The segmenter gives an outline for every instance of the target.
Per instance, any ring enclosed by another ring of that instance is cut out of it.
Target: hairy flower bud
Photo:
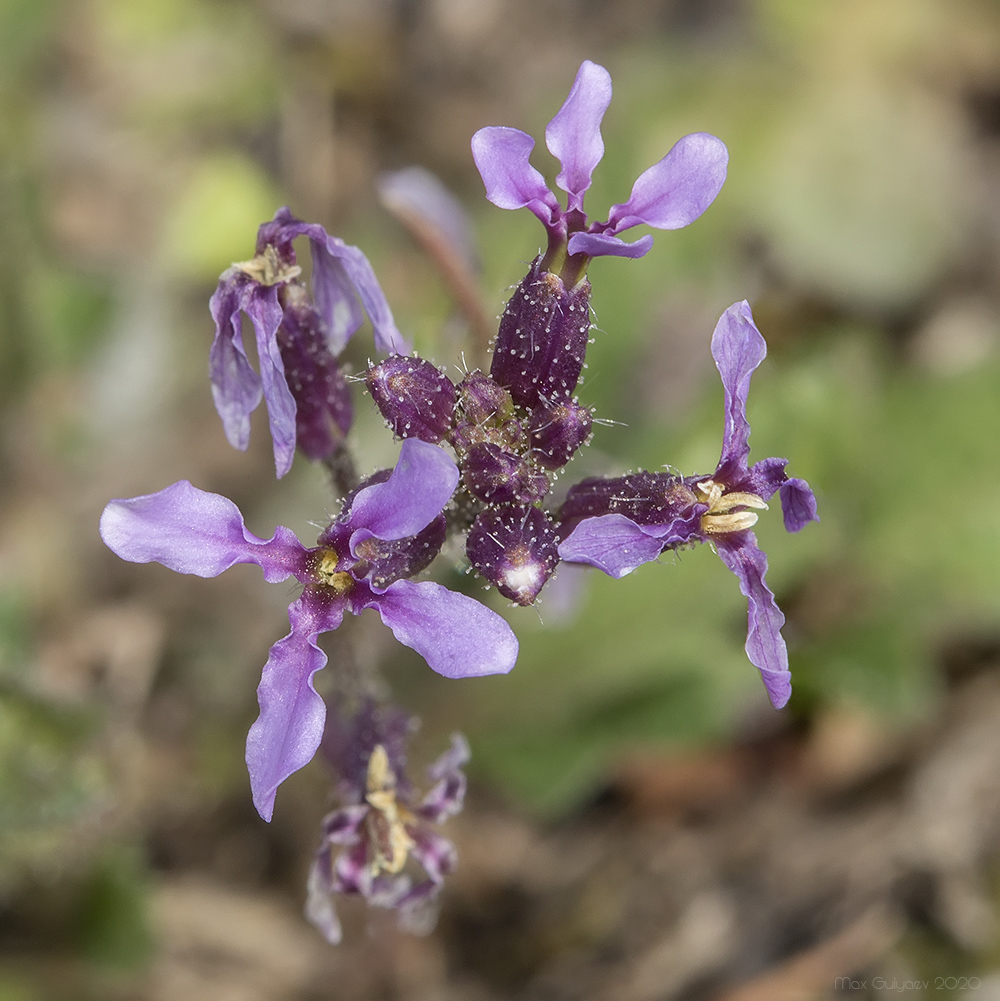
[[[441,441],[450,429],[457,399],[456,390],[452,381],[430,362],[414,356],[392,355],[369,370],[366,379],[368,389],[388,425],[397,436],[403,438],[417,438],[435,444]]]
[[[538,258],[509,301],[500,322],[490,373],[495,381],[509,390],[515,402],[531,409],[542,399],[551,403],[569,400],[577,386],[583,366],[590,326],[589,306],[591,286],[585,277],[568,290],[559,276],[541,269]]]
[[[525,459],[488,442],[480,442],[470,449],[462,465],[463,481],[471,494],[484,502],[500,504],[528,504],[540,499],[548,492],[549,484],[546,475],[533,471]]]
[[[491,424],[501,424],[513,416],[514,410],[513,401],[509,392],[480,370],[476,370],[465,377],[458,387],[459,400],[466,420],[476,425]]]
[[[550,469],[559,469],[567,463],[579,447],[586,442],[591,432],[592,418],[591,411],[573,400],[548,406],[539,406],[532,411],[529,428],[532,456],[538,464]]]
[[[478,573],[497,587],[501,594],[521,605],[531,605],[558,564],[557,537],[554,527],[544,512],[534,507],[507,507],[484,511],[477,518],[470,531],[467,543],[467,555]]]

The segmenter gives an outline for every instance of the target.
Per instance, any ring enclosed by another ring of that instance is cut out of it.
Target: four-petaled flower
[[[197,489],[183,480],[155,494],[109,502],[101,518],[101,538],[117,555],[133,562],[157,562],[180,572],[211,578],[238,563],[257,563],[269,583],[296,577],[304,591],[289,607],[290,634],[273,645],[257,692],[261,713],[248,734],[246,757],[255,805],[264,820],[270,820],[278,784],[313,758],[323,733],[326,708],[313,686],[313,677],[328,659],[316,642],[320,633],[338,628],[345,614],[375,608],[396,639],[420,653],[435,672],[453,678],[508,672],[513,667],[519,645],[506,620],[474,599],[432,582],[404,579],[424,569],[439,551],[445,532],[442,511],[458,486],[459,470],[442,449],[416,439],[405,440],[393,473],[374,476],[348,499],[340,516],[320,535],[318,547],[306,549],[289,529],[279,526],[269,541],[250,534],[237,507],[225,497]]]
[[[408,346],[397,328],[385,296],[363,251],[328,233],[319,225],[303,223],[284,208],[258,230],[255,258],[225,270],[209,303],[217,330],[209,355],[209,371],[214,401],[230,444],[243,451],[248,447],[251,412],[265,399],[278,477],[285,475],[291,466],[297,441],[314,460],[327,458],[326,425],[339,423],[344,435],[350,423],[349,397],[335,361],[368,314],[378,351],[407,353]],[[293,246],[294,238],[308,236],[312,261],[313,300],[297,279],[301,273]],[[242,342],[241,314],[246,314],[254,327],[260,375],[252,369]]]
[[[604,144],[599,127],[611,99],[611,76],[604,67],[584,60],[567,99],[545,130],[546,146],[562,165],[555,184],[568,194],[565,210],[529,160],[535,139],[520,130],[507,127],[485,127],[473,136],[472,153],[491,202],[504,209],[529,208],[546,227],[550,242],[544,265],[547,270],[559,270],[550,266],[562,254],[585,259],[598,256],[642,257],[654,242],[648,235],[632,243],[624,242],[617,234],[642,223],[659,229],[680,229],[697,219],[718,195],[727,174],[728,154],[724,143],[708,133],[693,133],[680,139],[664,157],[638,177],[626,202],[612,206],[607,222],[588,222],[583,207],[584,194],[590,185],[593,171],[604,155]]]
[[[766,342],[756,327],[746,300],[733,305],[722,316],[712,337],[712,353],[721,376],[725,399],[725,424],[721,458],[713,475],[682,478],[668,474],[641,473],[610,480],[587,479],[570,490],[561,513],[565,525],[573,527],[558,548],[562,560],[589,564],[618,579],[663,552],[691,542],[712,542],[725,565],[736,575],[749,604],[746,652],[761,673],[773,706],[780,709],[788,700],[791,689],[786,645],[780,631],[785,619],[764,579],[768,563],[751,529],[757,520],[756,509],[766,509],[768,499],[779,490],[786,530],[795,532],[817,518],[815,498],[806,481],[785,476],[786,459],[766,458],[748,467],[750,427],[745,414],[751,375],[766,355]]]

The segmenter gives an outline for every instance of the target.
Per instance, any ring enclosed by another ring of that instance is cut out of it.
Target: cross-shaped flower
[[[788,701],[791,689],[786,645],[780,631],[785,619],[764,579],[768,563],[751,529],[770,496],[779,491],[786,530],[796,532],[817,518],[815,498],[806,481],[785,476],[786,459],[768,458],[748,466],[750,426],[745,414],[751,376],[766,355],[766,343],[755,325],[746,300],[733,305],[722,315],[712,338],[712,353],[724,385],[725,425],[721,457],[715,472],[706,476],[681,477],[668,474],[640,473],[614,479],[588,479],[571,489],[560,514],[568,531],[558,550],[562,560],[590,564],[619,579],[643,563],[655,560],[661,552],[693,542],[712,542],[722,561],[737,577],[749,604],[746,650],[750,660],[760,670],[772,704],[778,709]]]
[[[728,153],[722,141],[708,133],[694,133],[680,139],[664,157],[638,177],[627,202],[613,205],[606,222],[588,222],[583,207],[584,195],[605,149],[599,126],[611,100],[611,76],[603,66],[584,60],[566,101],[545,129],[546,146],[562,165],[555,184],[568,194],[565,210],[529,159],[535,144],[533,137],[510,127],[487,127],[479,130],[472,139],[473,155],[491,202],[504,209],[528,208],[541,220],[550,237],[544,268],[553,271],[552,263],[561,253],[586,258],[609,255],[636,258],[646,254],[653,243],[651,235],[629,244],[617,235],[641,223],[660,229],[680,229],[697,219],[717,196],[726,176]]]
[[[417,651],[434,670],[450,679],[508,672],[516,660],[518,643],[506,620],[474,599],[432,582],[406,580],[426,567],[438,552],[446,534],[442,512],[458,485],[458,468],[442,449],[417,439],[406,439],[392,474],[377,474],[350,497],[339,517],[321,533],[316,548],[305,548],[288,528],[279,526],[269,541],[248,532],[239,509],[229,500],[181,481],[155,494],[110,501],[101,518],[101,538],[119,556],[134,563],[157,562],[179,572],[212,578],[238,563],[257,563],[269,583],[295,577],[304,590],[289,607],[290,633],[272,646],[257,693],[261,713],[248,734],[246,756],[255,806],[265,820],[270,820],[278,784],[312,759],[320,743],[327,709],[313,686],[313,677],[328,661],[316,641],[320,633],[337,629],[347,611],[355,615],[374,607],[399,641]]]

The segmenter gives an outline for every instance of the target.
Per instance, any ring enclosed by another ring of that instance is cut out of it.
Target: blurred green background
[[[467,206],[480,241],[485,303],[496,314],[543,239],[536,219],[486,204],[468,138],[483,124],[512,124],[540,138],[585,57],[609,67],[616,91],[603,128],[607,150],[586,200],[593,218],[627,196],[633,179],[688,131],[712,131],[730,146],[730,178],[713,207],[689,229],[661,235],[642,261],[599,259],[591,267],[597,328],[579,398],[607,422],[561,481],[637,468],[712,471],[721,441],[721,391],[707,345],[720,312],[747,297],[770,348],[750,395],[753,458],[781,455],[816,491],[823,521],[789,537],[774,510],[758,526],[786,626],[796,692],[778,721],[743,650],[746,608],[735,581],[706,546],[643,568],[622,581],[561,572],[536,610],[505,609],[522,642],[514,674],[455,685],[439,679],[365,617],[342,642],[386,669],[399,701],[425,717],[423,761],[458,727],[470,735],[478,784],[508,810],[555,822],[594,798],[630,753],[650,747],[695,752],[845,714],[876,734],[898,733],[936,718],[953,672],[1000,647],[1000,8],[993,0],[304,0],[0,0],[0,849],[0,1001],[54,997],[178,997],[136,986],[157,948],[146,910],[155,874],[202,865],[239,885],[296,885],[327,801],[322,775],[297,775],[279,797],[275,827],[261,834],[249,804],[241,749],[266,648],[284,631],[288,594],[242,567],[211,583],[120,563],[99,545],[96,521],[107,498],[151,492],[181,478],[234,497],[259,535],[285,523],[307,542],[333,506],[322,473],[301,461],[276,485],[260,413],[248,456],[229,450],[212,407],[204,368],[212,331],[206,304],[220,270],[251,255],[256,227],[281,204],[359,245],[372,260],[401,326],[423,355],[453,366],[465,333],[432,266],[376,200],[378,172],[419,163],[437,173]],[[395,447],[370,406],[359,399],[355,445],[363,471],[391,463]],[[552,179],[558,167],[539,142],[533,162]],[[349,357],[359,371],[372,349],[358,336]]]

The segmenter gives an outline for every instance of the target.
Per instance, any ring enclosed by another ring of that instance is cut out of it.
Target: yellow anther
[[[373,875],[384,872],[394,874],[402,869],[414,844],[413,840],[406,831],[396,797],[396,777],[390,766],[387,753],[383,745],[377,744],[373,750],[369,761],[366,782],[366,799],[371,808],[367,822],[372,857],[370,863]]]
[[[700,524],[702,531],[708,534],[721,534],[747,530],[756,524],[759,516],[753,511],[732,511],[738,507],[765,510],[769,508],[767,504],[760,496],[747,492],[734,491],[727,493],[723,485],[711,480],[706,480],[696,484],[695,488],[699,496],[699,502],[708,504],[708,511],[702,516]]]
[[[268,244],[262,253],[245,262],[236,262],[233,266],[240,269],[249,275],[260,284],[268,286],[291,280],[301,274],[302,268],[296,265],[286,265],[282,263],[273,245]]]
[[[353,579],[350,573],[336,570],[339,563],[339,555],[332,549],[326,548],[319,551],[316,555],[313,569],[317,582],[334,590],[337,595],[343,594],[350,590],[353,585]]]

